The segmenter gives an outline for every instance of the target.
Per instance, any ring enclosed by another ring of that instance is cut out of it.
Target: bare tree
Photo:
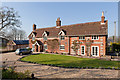
[[[8,31],[4,34],[4,37],[10,40],[23,40],[27,39],[27,36],[25,31],[24,30],[20,30],[16,28],[14,28]]]
[[[16,11],[12,8],[5,7],[1,7],[0,10],[0,31],[6,27],[20,27],[21,23],[19,19],[20,17]]]
[[[81,42],[78,40],[74,40],[72,44],[74,45],[71,47],[74,51],[76,56],[78,51],[78,50],[80,47]]]
[[[93,42],[93,40],[88,40],[90,39],[87,40],[83,40],[83,42],[86,46],[86,50],[87,56],[91,56],[90,51],[90,47]]]
[[[18,30],[17,35],[18,33],[18,40],[24,40],[28,37],[26,37],[26,32],[23,30]]]
[[[18,30],[17,27],[19,27],[20,29],[21,23],[19,19],[20,17],[16,11],[12,8],[11,8],[4,6],[5,7],[1,7],[0,10],[0,36],[4,37],[10,40],[22,40],[23,38],[26,39],[26,34],[24,30]]]

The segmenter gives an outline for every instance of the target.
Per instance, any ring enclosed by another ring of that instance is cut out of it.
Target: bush
[[[57,51],[56,54],[59,54]]]
[[[28,50],[32,50],[32,48],[28,48]]]
[[[23,73],[21,72],[16,72],[11,68],[7,68],[9,69],[2,70],[2,78],[5,79],[16,79],[21,78],[19,79],[31,78],[30,76],[30,72],[28,70]]]
[[[45,53],[50,53],[47,51],[45,51]]]
[[[66,55],[66,53],[63,53],[63,55]]]
[[[63,55],[63,53],[60,54]]]

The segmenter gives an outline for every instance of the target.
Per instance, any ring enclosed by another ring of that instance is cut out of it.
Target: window
[[[100,38],[97,36],[92,36],[92,40],[98,40]]]
[[[35,48],[34,44],[33,46],[32,44],[32,48]]]
[[[92,46],[92,56],[98,56],[99,54],[99,47],[97,46]]]
[[[45,51],[47,49],[47,45],[45,43],[44,47]]]
[[[79,36],[79,40],[85,40],[85,36]]]
[[[64,40],[66,38],[64,36],[60,36],[60,40]]]
[[[43,40],[46,41],[47,39],[46,35],[45,37],[44,35]]]
[[[60,45],[60,50],[64,50],[65,48],[65,46],[64,45]]]
[[[32,40],[33,41],[35,41],[35,37],[33,35]]]
[[[81,46],[81,55],[85,55],[85,46]]]

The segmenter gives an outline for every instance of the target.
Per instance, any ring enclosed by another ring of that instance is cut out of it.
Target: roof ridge
[[[59,26],[62,27],[63,27],[75,25],[87,24],[100,22],[102,21],[97,21],[95,22],[90,22],[80,23],[67,25]],[[51,27],[41,28],[35,29],[37,30],[42,29],[55,28],[57,27],[55,26]]]

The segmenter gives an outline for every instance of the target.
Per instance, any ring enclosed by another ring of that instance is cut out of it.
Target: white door
[[[85,55],[85,46],[81,46],[81,55]]]
[[[92,56],[99,56],[99,47],[97,46],[92,46],[91,49],[92,50],[91,53]]]

